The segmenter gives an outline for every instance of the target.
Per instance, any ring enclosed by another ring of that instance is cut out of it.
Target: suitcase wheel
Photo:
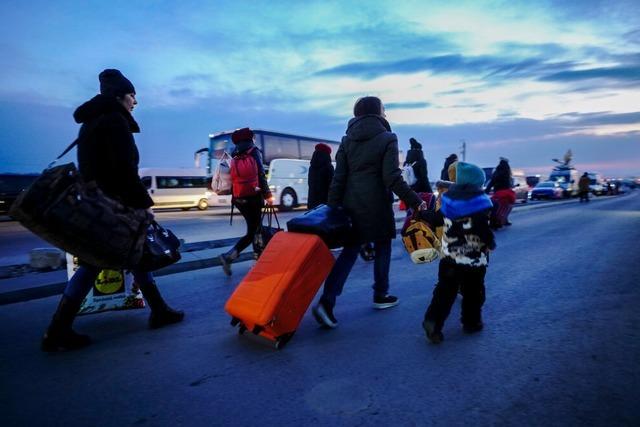
[[[231,326],[235,326],[240,322],[238,318],[233,317],[230,322]]]
[[[246,326],[242,324],[241,324],[238,330],[238,334],[241,335],[243,335],[247,330]]]
[[[260,333],[264,328],[261,326],[257,325],[256,324],[252,330],[252,333],[256,335],[259,335]]]
[[[274,345],[275,349],[279,350],[283,349],[286,345],[291,339],[295,333],[295,331],[293,331],[293,332],[285,334],[282,335],[276,338]]]

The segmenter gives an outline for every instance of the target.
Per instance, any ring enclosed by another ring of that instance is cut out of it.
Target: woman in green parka
[[[385,117],[383,104],[379,98],[370,96],[358,99],[354,106],[354,117],[349,121],[346,133],[336,154],[336,169],[329,193],[328,204],[335,207],[342,206],[352,219],[354,231],[352,242],[344,247],[325,283],[321,300],[312,310],[317,321],[324,326],[334,328],[338,325],[333,313],[336,297],[341,294],[345,282],[358,256],[361,244],[373,241],[376,255],[374,266],[374,308],[381,309],[389,308],[398,304],[398,298],[388,294],[391,244],[396,234],[392,191],[411,208],[426,209],[426,205],[402,178],[399,162],[397,139]]]

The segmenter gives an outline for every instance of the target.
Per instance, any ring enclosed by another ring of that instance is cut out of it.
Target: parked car
[[[573,197],[578,195],[578,182],[581,174],[575,168],[564,166],[556,166],[549,176],[549,181],[557,182],[563,188],[563,197]]]
[[[546,199],[558,199],[563,197],[564,191],[562,187],[558,182],[554,181],[545,181],[537,184],[529,193],[529,197],[531,200]]]
[[[528,196],[530,189],[526,181],[526,177],[524,175],[519,175],[513,174],[513,189],[516,195],[516,202],[520,201],[525,204],[528,200]]]
[[[591,193],[597,196],[603,195],[607,193],[607,188],[604,184],[604,181],[599,173],[587,173],[590,180],[590,189]]]

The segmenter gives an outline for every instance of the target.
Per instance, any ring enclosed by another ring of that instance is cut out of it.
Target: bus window
[[[306,160],[310,160],[315,150],[315,146],[318,142],[314,141],[304,140],[300,140],[300,158]]]
[[[264,158],[265,163],[269,163],[273,158],[286,158],[297,159],[300,155],[297,138],[283,137],[268,135],[263,135],[264,141],[263,141],[265,149]]]

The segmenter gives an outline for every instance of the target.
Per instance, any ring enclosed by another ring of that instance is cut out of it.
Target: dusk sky
[[[600,172],[607,176],[640,175],[640,1],[400,1],[161,1],[1,1],[0,6],[0,82],[0,172],[39,172],[74,139],[78,129],[72,118],[73,109],[99,92],[98,73],[105,68],[119,68],[135,85],[139,103],[134,113],[143,131],[135,137],[141,154],[141,166],[192,167],[194,151],[208,145],[208,134],[243,126],[340,140],[358,96],[377,95],[386,105],[388,118],[403,150],[408,149],[408,138],[415,137],[423,144],[431,180],[436,179],[447,154],[458,152],[462,140],[467,141],[467,160],[482,166],[496,166],[500,156],[509,158],[511,166],[532,173],[549,174],[553,158],[560,158],[571,148],[576,169]],[[75,160],[75,152],[64,159]]]

